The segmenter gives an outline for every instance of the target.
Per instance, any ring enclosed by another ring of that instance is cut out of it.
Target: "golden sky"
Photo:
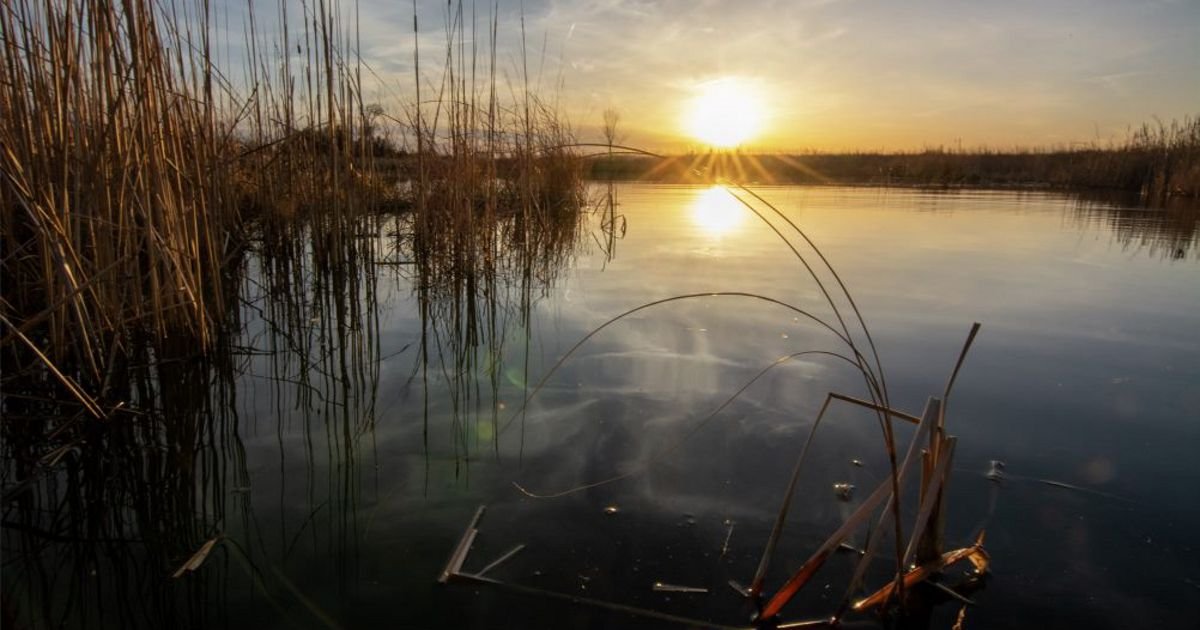
[[[712,83],[730,82],[757,96],[752,105],[762,116],[744,149],[799,151],[918,149],[936,145],[972,147],[1056,146],[1122,140],[1131,128],[1158,117],[1166,121],[1200,113],[1200,3],[1195,0],[1005,0],[1001,1],[897,0],[743,0],[735,2],[704,0],[532,0],[499,2],[497,63],[508,84],[520,83],[522,13],[531,82],[569,116],[582,140],[598,140],[602,112],[609,107],[621,112],[620,130],[628,144],[656,150],[681,150],[702,145],[689,128],[697,114],[691,102]],[[368,95],[391,110],[412,90],[413,4],[391,0],[359,0],[362,57],[387,86]],[[438,59],[444,52],[450,15],[446,2],[418,1],[423,83],[432,87],[439,79]],[[462,3],[467,34],[475,30],[482,49],[493,3]]]

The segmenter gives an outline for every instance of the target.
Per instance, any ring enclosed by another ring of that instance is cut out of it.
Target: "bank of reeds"
[[[225,321],[222,269],[236,262],[251,232],[297,235],[292,223],[307,222],[315,265],[339,265],[354,257],[340,251],[363,217],[376,210],[411,209],[418,253],[445,268],[467,263],[489,247],[497,215],[518,216],[521,241],[536,240],[557,212],[577,212],[582,192],[580,170],[569,152],[570,128],[526,84],[502,103],[496,64],[497,16],[491,18],[491,46],[477,48],[460,2],[451,23],[439,93],[407,95],[414,102],[407,117],[388,117],[381,108],[364,104],[362,76],[370,71],[358,57],[356,13],[335,3],[279,4],[274,15],[260,16],[247,5],[242,57],[231,67],[218,67],[223,42],[210,4],[201,0],[104,2],[100,0],[14,1],[0,8],[5,78],[0,88],[0,239],[4,282],[2,351],[5,379],[32,372],[97,417],[106,415],[103,402],[115,367],[145,343],[156,357],[208,352]],[[378,133],[384,125],[402,126],[404,136],[414,140],[400,166],[381,164],[380,153],[397,153]],[[471,54],[451,55],[462,48],[469,28]],[[417,86],[428,82],[418,66]]]
[[[398,225],[401,274],[412,268],[424,318],[421,362],[454,375],[455,422],[482,415],[471,379],[483,365],[495,392],[508,317],[525,319],[536,292],[570,254],[578,230],[583,183],[567,126],[549,102],[524,86],[499,88],[494,17],[490,44],[461,57],[447,54],[439,92],[404,95],[413,102],[407,115],[394,118],[363,102],[361,77],[368,72],[338,2],[281,3],[267,21],[282,26],[277,36],[254,30],[262,17],[246,4],[245,56],[233,67],[221,66],[218,18],[205,0],[15,1],[0,5],[4,72],[0,81],[0,256],[3,288],[0,369],[6,567],[31,585],[4,602],[3,623],[41,627],[99,620],[124,627],[210,625],[204,605],[222,585],[208,580],[163,581],[200,547],[220,538],[214,557],[239,557],[228,520],[248,498],[237,412],[243,378],[267,378],[279,412],[275,429],[283,436],[285,408],[301,418],[307,448],[310,504],[319,511],[322,484],[329,485],[326,527],[334,540],[346,540],[344,514],[354,514],[356,459],[370,441],[380,366],[376,265],[382,257],[380,235]],[[446,53],[459,50],[466,32],[460,2]],[[379,130],[398,125],[409,144],[388,147]],[[318,477],[320,430],[328,447],[324,462],[339,475]],[[519,308],[501,296],[510,281],[520,283]]]
[[[342,215],[356,186],[355,146],[338,140],[357,136],[355,83],[329,47],[330,16],[315,19],[305,38],[325,33],[325,41],[304,42],[311,51],[309,75],[323,79],[326,99],[317,98],[311,81],[307,101],[279,100],[283,78],[260,75],[253,55],[245,64],[253,94],[243,99],[233,92],[225,73],[214,65],[207,3],[178,2],[165,5],[145,0],[116,3],[87,0],[47,3],[19,0],[0,9],[6,79],[0,92],[0,193],[4,286],[3,320],[6,377],[32,369],[45,370],[94,416],[104,415],[96,400],[105,396],[113,366],[127,359],[138,344],[149,343],[158,356],[209,349],[225,312],[220,270],[238,254],[243,220],[273,199],[270,211],[285,212],[298,194],[329,202],[334,216]],[[305,120],[306,132],[292,130]]]
[[[6,81],[0,96],[3,247],[5,346],[22,344],[43,350],[53,365],[75,365],[90,384],[102,383],[109,356],[123,352],[130,329],[151,333],[163,342],[185,330],[205,344],[213,332],[210,312],[220,312],[219,295],[211,286],[226,252],[221,226],[237,213],[224,162],[232,139],[217,134],[213,101],[198,97],[212,89],[212,74],[176,51],[200,45],[181,33],[165,34],[149,2],[135,2],[117,6],[96,2],[45,3],[13,2],[0,11]]]
[[[919,152],[770,154],[706,153],[665,157],[616,157],[595,161],[591,170],[593,176],[680,182],[728,180],[767,183],[897,185],[902,186],[1018,187],[1124,190],[1141,194],[1150,201],[1158,201],[1170,197],[1200,197],[1200,118],[1186,118],[1181,122],[1145,124],[1121,142],[1056,148],[1003,150],[988,148],[966,149],[931,148]]]

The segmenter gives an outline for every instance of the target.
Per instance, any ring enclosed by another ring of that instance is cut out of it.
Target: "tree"
[[[602,132],[606,142],[609,146],[610,154],[612,150],[612,145],[619,143],[623,138],[617,134],[617,127],[620,120],[620,113],[615,109],[609,108],[604,110],[603,115],[603,123]]]

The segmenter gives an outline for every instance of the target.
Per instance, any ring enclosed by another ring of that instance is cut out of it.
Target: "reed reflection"
[[[105,399],[121,401],[100,420],[88,417],[76,400],[61,393],[43,372],[6,355],[4,391],[4,625],[39,628],[95,624],[127,628],[206,627],[226,622],[230,598],[264,596],[277,606],[317,612],[288,577],[287,558],[305,545],[337,583],[352,586],[358,557],[358,507],[363,483],[358,463],[371,444],[379,362],[375,259],[374,221],[341,219],[284,226],[262,224],[251,251],[232,252],[222,280],[229,305],[214,350],[201,356],[184,344],[155,357],[146,346],[127,349],[132,354],[111,375]],[[247,460],[246,436],[257,434],[265,422],[277,434],[280,471],[289,470],[291,451],[283,443],[297,433],[302,439],[304,507],[257,514],[256,505],[288,505],[293,499],[287,473],[257,488]],[[255,396],[263,380],[269,385],[267,396]]]
[[[1189,257],[1195,258],[1200,250],[1200,205],[1191,199],[1173,198],[1155,207],[1149,207],[1129,195],[1094,194],[1079,196],[1072,210],[1073,218],[1082,225],[1103,227],[1111,232],[1113,240],[1124,249],[1143,251],[1152,258],[1183,260]]]
[[[397,258],[414,263],[396,268],[412,287],[420,318],[419,348],[415,368],[420,381],[426,455],[442,449],[445,444],[430,442],[430,436],[448,430],[455,475],[466,475],[469,459],[486,450],[499,453],[501,412],[507,392],[509,398],[523,398],[529,383],[531,327],[531,313],[536,303],[545,296],[588,239],[598,244],[609,260],[625,230],[624,218],[616,214],[615,194],[611,191],[587,213],[576,203],[521,204],[511,207],[485,205],[482,212],[468,212],[469,220],[449,227],[417,214],[400,219],[394,231]],[[586,231],[593,215],[598,215],[598,235]]]
[[[182,351],[155,361],[143,350],[114,373],[109,399],[128,401],[109,411],[103,420],[92,419],[51,392],[39,393],[38,378],[6,374],[4,402],[4,483],[3,540],[4,626],[9,627],[198,627],[220,622],[228,584],[226,571],[210,571],[199,579],[171,579],[172,572],[202,546],[228,528],[243,499],[235,490],[246,485],[248,476],[239,437],[241,421],[235,403],[235,354],[226,350],[203,360]],[[223,347],[232,348],[232,340],[223,336]]]

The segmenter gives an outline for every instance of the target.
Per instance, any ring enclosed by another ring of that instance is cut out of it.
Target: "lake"
[[[837,313],[782,238],[720,186],[594,185],[597,207],[548,238],[528,226],[500,228],[502,239],[520,239],[525,252],[458,250],[438,258],[416,256],[402,217],[374,222],[358,239],[379,263],[326,272],[302,248],[285,258],[265,242],[246,259],[229,358],[216,367],[168,366],[142,387],[179,427],[143,434],[132,427],[100,457],[52,478],[42,495],[61,501],[6,505],[4,540],[5,613],[38,627],[659,627],[668,621],[533,592],[547,591],[723,625],[747,625],[751,608],[727,582],[748,583],[755,572],[797,457],[828,392],[868,398],[861,372],[832,354],[805,353],[756,376],[780,357],[808,351],[846,353],[846,344],[813,320],[846,321],[864,355],[873,357],[837,283],[795,231],[776,221],[836,297]],[[919,416],[929,396],[941,396],[972,322],[983,324],[947,400],[947,432],[959,437],[945,499],[945,545],[966,547],[984,530],[992,574],[971,596],[964,627],[1193,627],[1200,615],[1200,458],[1200,213],[1188,208],[1156,210],[1111,200],[1045,192],[764,186],[753,190],[795,222],[831,262],[870,330],[893,407]],[[864,409],[834,403],[816,434],[766,579],[767,592],[777,589],[890,472],[877,417]],[[837,553],[781,615],[784,620],[828,617],[845,597],[857,554]],[[436,579],[480,505],[487,505],[463,571],[477,571],[522,544],[486,575],[527,589]],[[952,600],[931,608],[911,625],[950,628],[963,606]],[[886,538],[866,577],[867,593],[889,580],[893,542]],[[206,541],[219,540],[201,566],[171,578]],[[906,446],[914,429],[897,423],[897,439]],[[846,501],[832,490],[840,482],[856,487]],[[655,590],[655,582],[703,591]],[[1001,461],[1003,478],[986,476]]]

